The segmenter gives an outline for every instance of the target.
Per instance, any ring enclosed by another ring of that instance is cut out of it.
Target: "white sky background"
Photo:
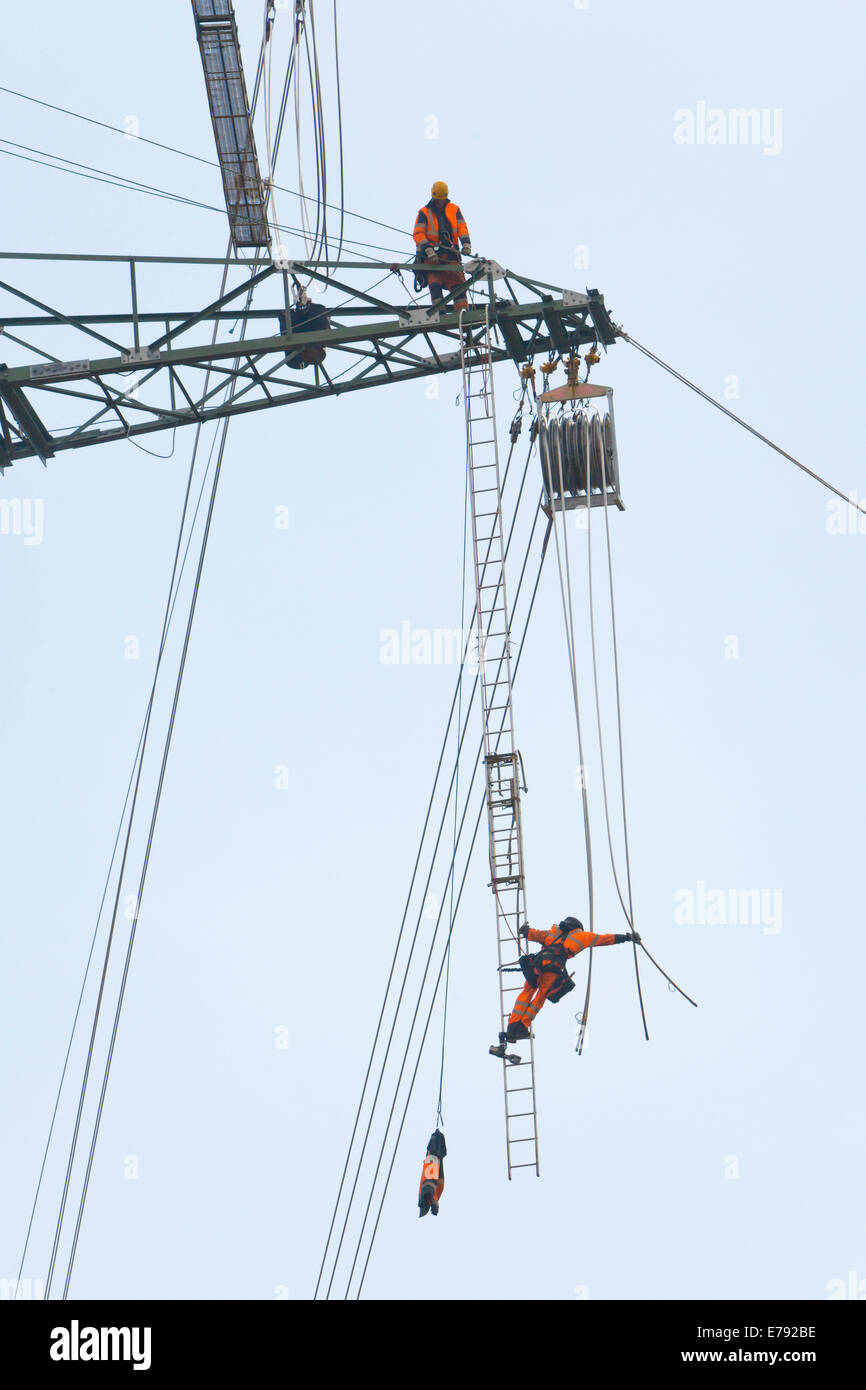
[[[417,1221],[416,1187],[437,1098],[438,1037],[422,1066],[364,1292],[366,1297],[618,1298],[826,1297],[830,1280],[866,1277],[863,1237],[862,996],[863,536],[828,532],[828,494],[621,343],[595,374],[615,388],[625,513],[613,519],[636,923],[654,954],[701,1004],[696,1012],[644,970],[651,1043],[642,1041],[629,948],[598,953],[587,1051],[572,1051],[582,988],[539,1017],[537,1055],[542,1176],[506,1181],[500,1069],[485,1053],[497,1030],[494,915],[483,854],[475,859],[455,936],[445,1105],[448,1183],[439,1221]],[[232,423],[152,861],[71,1292],[76,1296],[269,1298],[312,1294],[455,676],[452,668],[382,665],[379,632],[393,626],[452,628],[459,624],[464,460],[463,420],[454,376],[429,400],[422,381]],[[843,488],[866,493],[862,443],[862,9],[854,3],[603,3],[397,5],[343,3],[341,36],[348,206],[410,229],[433,178],[447,178],[478,248],[520,272],[577,289],[598,285],[618,323],[717,396],[737,377],[736,410]],[[0,535],[4,688],[2,1103],[8,1137],[0,1162],[7,1214],[0,1231],[0,1277],[15,1275],[80,979],[152,673],[192,437],[183,431],[165,463],[122,443],[14,465],[2,495],[44,499],[44,543]],[[30,3],[5,15],[2,83],[42,98],[211,157],[212,137],[190,7],[160,0],[148,5]],[[553,556],[549,558],[516,692],[517,731],[531,788],[524,805],[529,904],[535,926],[586,911],[573,722]],[[225,219],[2,158],[4,248],[221,256]],[[0,134],[219,204],[218,172],[0,94]],[[781,110],[781,150],[675,143],[675,112],[699,104]],[[698,886],[782,890],[782,929],[676,924],[675,893]],[[112,300],[89,271],[4,265],[3,274],[35,295],[77,312]],[[593,789],[599,930],[625,930],[611,888],[597,777]],[[54,1164],[27,1274],[44,1275],[61,1174]],[[237,4],[249,86],[254,73],[261,5]],[[511,413],[512,371],[497,371],[501,426]],[[353,223],[349,234],[400,249],[410,244]],[[294,188],[291,138],[285,139],[278,178]],[[197,307],[168,274],[164,302]],[[278,54],[287,51],[289,11],[278,11]],[[275,765],[290,765],[291,791],[274,790]],[[278,505],[290,506],[289,531],[273,529]],[[140,660],[123,659],[128,634],[140,639]],[[589,668],[580,664],[591,735]]]

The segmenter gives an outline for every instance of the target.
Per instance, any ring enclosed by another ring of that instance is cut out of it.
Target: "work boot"
[[[506,1047],[505,1043],[502,1043],[497,1046],[490,1046],[489,1050],[489,1054],[504,1060],[506,1055]]]
[[[435,1188],[435,1184],[427,1182],[423,1184],[419,1197],[419,1216],[422,1217],[427,1214],[428,1210],[435,1209],[434,1214],[438,1214],[438,1204],[434,1203],[432,1199]]]
[[[507,1032],[507,1042],[513,1042],[530,1039],[530,1031],[523,1022],[519,1021],[509,1025]]]
[[[437,1216],[439,1212],[439,1202],[432,1202],[430,1207],[430,1211],[433,1216]]]

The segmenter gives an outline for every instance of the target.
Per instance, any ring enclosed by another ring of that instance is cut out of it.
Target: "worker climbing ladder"
[[[518,929],[527,919],[520,798],[522,767],[514,736],[509,613],[505,579],[502,505],[489,318],[485,307],[483,323],[460,333],[466,427],[468,482],[471,505],[478,639],[479,679],[483,717],[483,744],[489,843],[490,885],[495,897],[500,997],[500,1029],[504,1032],[518,988],[505,983],[514,975],[504,975],[501,966],[514,963],[520,951]],[[538,1168],[538,1152],[533,1043],[530,1038],[527,1055],[515,1063],[502,1058],[508,1177],[518,1168]]]

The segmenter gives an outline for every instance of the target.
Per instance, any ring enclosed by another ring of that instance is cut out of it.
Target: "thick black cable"
[[[338,262],[342,254],[344,236],[346,211],[345,205],[344,166],[344,151],[342,109],[341,82],[339,55],[339,46],[337,16],[337,0],[333,0],[333,23],[338,132],[340,192],[340,231],[337,255]]]
[[[139,135],[132,136],[121,127],[117,127],[63,107],[34,97],[0,85],[0,91],[121,135],[127,140],[132,139],[139,143],[150,145],[219,170],[221,166],[218,162],[192,153],[171,145]],[[339,210],[345,216],[364,221],[387,230],[392,230],[410,240],[411,234],[405,229],[382,221],[335,205],[329,205],[335,210]],[[303,196],[296,190],[275,184],[277,191],[284,192],[299,198]],[[338,111],[340,98],[338,85]],[[281,110],[281,120],[284,113],[284,106]],[[278,134],[281,127],[278,123]]]
[[[197,570],[167,733],[148,835],[144,860],[140,876],[135,913],[131,926],[121,982],[88,1159],[63,1292],[63,1299],[67,1297],[78,1243],[110,1072],[125,993],[132,953],[155,831],[190,640],[222,464],[230,417],[226,417],[223,426]]]
[[[17,153],[12,149],[0,149],[0,154],[88,180],[100,182],[123,191],[129,191],[159,198],[226,216],[225,207],[221,207],[152,186],[137,183],[106,171],[87,173],[82,170],[95,166],[65,167],[76,162],[49,153],[48,159],[64,159],[63,163],[50,163],[44,159],[37,159],[30,155]],[[363,247],[392,255],[403,256],[404,252],[387,247],[346,237],[346,244],[354,248]],[[286,224],[275,224],[278,231],[303,236],[302,229]],[[357,251],[358,256],[364,256],[364,251]]]
[[[384,1148],[390,1128],[402,1078],[405,1067],[418,1013],[423,995],[432,956],[442,919],[443,903],[440,907],[425,965],[413,1016],[398,1078],[396,1083],[394,1096],[387,1122],[384,1136],[371,1186],[370,1194],[362,1225],[362,1232],[366,1225],[376,1181],[384,1152]],[[387,1058],[387,1052],[380,1074],[379,1085],[368,1124],[364,1144],[358,1160],[358,1168],[344,1223],[343,1230],[329,1286],[329,1293],[335,1277],[339,1253],[348,1223],[355,1190],[360,1177],[361,1167],[367,1143],[375,1114],[375,1108],[378,1101],[378,1096],[384,1076],[384,1069]],[[457,837],[458,847],[462,837],[466,813],[468,809],[475,780],[481,761],[484,748],[484,740],[483,735],[479,742],[469,780]],[[531,550],[539,515],[541,515],[540,508],[537,508],[533,521],[532,529],[526,549],[516,590],[514,603],[515,609],[519,600],[528,561]],[[461,748],[463,739],[468,728],[468,724],[478,684],[477,676],[467,712],[466,721],[461,739]],[[454,873],[455,859],[452,855],[446,882],[446,891],[449,886]],[[448,795],[440,829],[440,833],[447,812],[447,808],[450,803],[451,787],[449,787]],[[349,1278],[350,1284],[358,1254],[359,1245],[356,1249]],[[395,1015],[389,1040],[389,1051],[397,1021],[397,1015]],[[405,988],[411,957],[411,951],[404,975],[403,989]],[[504,726],[504,716],[497,737],[497,748]],[[434,863],[438,850],[439,840],[437,836],[437,841],[434,850]],[[499,661],[500,671],[505,659],[504,652]],[[418,925],[412,945],[413,952],[417,937]],[[398,1012],[401,1003],[403,990],[401,992],[397,1007]],[[428,885],[432,874],[433,864],[428,875]],[[455,779],[452,773],[452,787]],[[420,924],[420,911],[419,913],[418,924]],[[460,754],[458,749],[458,762]]]
[[[649,958],[658,971],[662,974],[672,988],[678,992],[691,1004],[697,1008],[697,1003],[680,988],[676,983],[663,969],[649,952],[641,940],[640,944],[641,948]]]
[[[141,742],[141,748],[114,904],[82,1081],[73,1132],[45,1287],[45,1300],[49,1298],[60,1241],[92,1060],[117,918],[121,889],[130,845],[133,819],[137,802],[155,698],[155,694],[164,651],[172,597],[174,591],[201,430],[199,424],[193,447],[170,583],[154,674]],[[227,263],[223,272],[222,293],[225,286],[228,268]]]
[[[115,837],[89,950],[60,1077],[29,1219],[16,1282],[16,1299],[21,1281],[34,1220],[62,1093],[88,976],[110,883],[112,871],[122,831],[145,731],[142,725],[138,744]]]
[[[139,739],[129,778],[103,888],[69,1037],[42,1159],[20,1262],[16,1286],[16,1299],[20,1285],[49,1152],[83,999],[118,847],[120,841],[146,728],[147,715],[139,733]],[[184,555],[179,568],[166,630],[169,630],[187,559],[210,462],[209,457],[189,531]]]
[[[449,929],[443,1008],[442,1035],[437,1110],[437,1128],[443,1125],[442,1103],[444,1076],[451,955],[450,950],[451,934],[453,930],[455,906],[454,899],[454,878],[452,874],[450,886]],[[465,481],[461,583],[460,630],[462,640],[465,629],[466,571],[467,566],[469,493],[470,474],[467,462]],[[459,771],[459,744],[455,770],[454,811],[452,861],[456,858],[458,833]],[[459,730],[462,720],[462,686],[463,664],[462,662],[458,679],[458,706],[457,725]]]
[[[359,1300],[362,1291],[394,1165],[423,1051],[424,1043],[435,1003],[442,966],[440,970],[427,1018],[405,1104],[377,1214],[356,1296]],[[512,683],[516,680],[545,560],[546,549],[542,548],[538,571],[528,609],[513,672]],[[461,895],[485,805],[486,791],[482,796],[461,884]],[[504,719],[497,740],[497,747],[504,728]],[[347,1298],[349,1290],[347,1285]]]
[[[17,1288],[20,1284],[55,1124],[85,989],[118,848],[146,731],[148,718],[155,694],[152,689],[130,773],[97,914],[60,1078],[31,1210],[19,1267]],[[165,625],[160,652],[170,627],[186,563],[207,476],[210,468],[216,437],[215,433],[188,533],[187,542],[174,585],[174,595],[170,597],[168,620]]]
[[[72,1273],[85,1206],[119,1023],[121,1016],[132,953],[146,880],[183,678],[222,464],[230,416],[224,419],[195,578],[169,722],[164,743],[162,760],[152,809],[147,841],[135,902],[135,914],[132,921],[107,1057],[104,1065],[103,1078],[64,1286],[62,1298],[66,1298]],[[227,386],[227,398],[229,402],[236,391],[237,379],[233,377]],[[225,287],[231,244],[227,251],[221,294]],[[244,312],[241,333],[243,339],[249,321]],[[128,833],[127,848],[131,834],[134,808],[133,802]],[[123,866],[119,879],[115,915],[123,878]],[[247,295],[245,310],[250,309],[252,290]],[[139,772],[144,761],[143,749]],[[200,436],[196,435],[196,448]],[[98,1020],[98,1009],[94,1027]]]
[[[809,468],[744,420],[660,358],[621,329],[617,329],[618,335],[635,347],[643,354],[751,434],[828,490],[859,511],[866,513],[866,505],[858,503],[826,479]]]
[[[114,905],[80,1093],[74,1129],[70,1147],[62,1198],[56,1226],[44,1298],[49,1298],[58,1251],[89,1077],[116,924],[119,901],[129,849],[157,684],[166,642],[167,632],[177,595],[178,559],[183,537],[193,475],[203,425],[199,423],[197,427],[166,609],[151,692],[146,714],[139,761]],[[225,292],[232,244],[230,239],[226,254],[220,294]],[[80,1203],[75,1239],[76,1245],[86,1193],[86,1184]],[[71,1276],[74,1248],[68,1266],[64,1295]],[[86,1175],[88,1184],[95,1143],[95,1133]],[[133,936],[140,902],[140,893],[136,903],[136,916],[132,930]],[[186,560],[192,533],[191,527],[183,564]],[[119,1009],[123,996],[121,992],[115,1024],[119,1021]],[[108,1075],[106,1068],[102,1093],[103,1098]],[[234,390],[234,378],[228,392]]]
[[[430,815],[439,783],[439,776],[442,770],[442,764],[444,759],[453,718],[457,707],[457,696],[460,690],[461,670],[455,685],[455,693],[452,697],[448,718],[442,740],[442,745],[439,751],[439,757],[434,776],[434,780],[424,815],[424,823],[421,829],[421,835],[409,883],[409,891],[406,896],[406,902],[403,908],[403,915],[391,961],[391,969],[388,973],[388,980],[385,985],[385,991],[374,1034],[373,1045],[370,1050],[370,1059],[367,1063],[367,1071],[361,1091],[361,1095],[352,1127],[352,1135],[349,1139],[349,1147],[346,1153],[346,1160],[343,1164],[343,1170],[331,1218],[331,1224],[328,1228],[328,1236],[325,1242],[325,1248],[316,1282],[316,1289],[312,1297],[316,1298],[328,1256],[329,1245],[331,1245],[331,1238],[334,1233],[334,1227],[346,1179],[346,1173],[348,1173],[350,1160],[360,1118],[361,1112],[367,1092],[367,1085],[370,1080],[370,1074],[373,1067],[374,1057],[382,1027],[382,1020],[385,1016],[385,1011],[391,986],[400,949],[403,939],[403,933],[406,929],[406,922],[415,885],[418,870],[424,850],[424,843],[427,838],[427,829],[430,822]],[[509,451],[503,476],[503,489],[506,484],[513,453],[513,446]],[[520,499],[523,494],[523,481],[519,491],[516,506],[520,505]],[[443,821],[445,821],[446,810],[443,810],[441,823],[439,823],[439,834],[441,834]],[[460,663],[462,668],[468,649],[468,643]],[[446,809],[448,807],[450,800],[450,787],[446,799]],[[475,618],[475,609],[473,609],[473,622]],[[436,835],[436,845],[440,836]],[[427,880],[430,881],[430,873]],[[524,482],[525,480],[525,469],[524,471]],[[460,741],[458,751],[460,747]]]
[[[139,740],[138,765],[112,917],[80,1094],[73,1137],[71,1142],[62,1198],[53,1244],[45,1297],[49,1297],[57,1255],[89,1077],[117,918],[117,913],[131,838],[158,678],[170,625],[202,495],[200,491],[180,570],[178,564],[202,427],[199,423],[196,432],[156,665],[144,726]],[[122,1006],[161,792],[204,557],[229,418],[224,421],[222,439],[193,595],[169,728],[164,749],[162,769],[152,815],[147,851],[141,876],[120,992],[117,1003],[109,1053],[104,1068],[102,1088],[63,1292],[65,1299],[72,1272],[113,1052]],[[232,246],[231,238],[227,247],[220,294],[225,292]],[[264,55],[261,51],[255,87],[254,104],[257,97]],[[236,383],[234,377],[228,387],[229,399],[234,392]],[[213,452],[213,442],[205,472],[206,479]],[[251,302],[251,290],[247,297],[247,311]]]
[[[459,673],[454,693],[438,762],[433,786],[427,808],[420,842],[393,957],[365,1078],[352,1132],[320,1269],[314,1294],[315,1299],[321,1283],[346,1178],[371,1071],[386,1009],[399,951],[407,921],[412,895],[429,823],[430,814],[438,783],[458,696],[461,678]],[[363,1159],[371,1128],[401,1004],[411,965],[421,920],[420,911],[411,943],[389,1036],[380,1072],[371,1112],[359,1159],[355,1180],[353,1185],[328,1288],[328,1294],[335,1276],[337,1263],[345,1234]],[[455,779],[456,765],[455,761],[440,820],[426,882],[422,895],[422,910],[434,869],[440,841]],[[524,489],[531,452],[530,448],[517,497],[512,525],[505,551],[507,555]],[[472,709],[478,685],[478,676],[476,675],[463,728],[459,735],[457,755],[458,760],[468,726],[469,713]],[[513,443],[504,469],[503,488],[506,484],[514,449]],[[461,674],[468,650],[468,640],[461,659]],[[473,609],[473,624],[477,610]]]

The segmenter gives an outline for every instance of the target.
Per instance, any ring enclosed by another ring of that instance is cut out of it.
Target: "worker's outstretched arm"
[[[633,939],[631,934],[599,934],[584,931],[571,933],[564,943],[567,954],[573,955],[586,948],[624,943]]]
[[[549,934],[549,930],[539,930],[529,928],[524,934],[527,941],[533,942],[539,944],[543,944]]]

